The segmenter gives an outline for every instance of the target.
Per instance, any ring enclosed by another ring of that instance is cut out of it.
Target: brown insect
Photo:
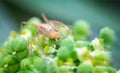
[[[48,20],[44,14],[42,14],[42,17],[45,22],[46,23],[40,24],[32,24],[37,27],[38,31],[37,30],[37,34],[41,34],[51,39],[56,39],[56,40],[60,38],[61,36],[59,35],[61,35],[59,26],[61,26],[69,30],[69,28],[64,24],[60,22],[55,20],[49,21]],[[28,22],[23,22],[23,24],[26,24]]]
[[[60,32],[57,28],[53,28],[53,27],[47,24],[34,24],[34,26],[36,26],[38,30],[37,33],[40,34],[41,34],[51,39],[59,39],[60,37]]]

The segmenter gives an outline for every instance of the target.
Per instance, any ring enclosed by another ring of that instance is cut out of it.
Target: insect
[[[32,24],[32,25],[37,27],[37,34],[41,34],[51,39],[56,39],[56,40],[60,38],[61,38],[61,27],[66,29],[69,30],[69,28],[64,24],[60,22],[55,20],[49,21],[48,20],[44,14],[42,14],[42,17],[45,22],[46,23],[38,24]],[[27,24],[27,22],[23,22],[23,24]]]
[[[44,24],[46,23],[42,24],[34,24],[34,26],[36,26],[38,30],[37,33],[40,34],[41,34],[51,39],[59,39],[60,37],[60,33],[59,29],[55,28],[54,28],[48,24]]]

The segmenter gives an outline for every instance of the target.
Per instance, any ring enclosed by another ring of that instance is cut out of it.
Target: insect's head
[[[54,29],[54,37],[55,39],[59,39],[60,37],[60,33],[59,29],[55,28]]]

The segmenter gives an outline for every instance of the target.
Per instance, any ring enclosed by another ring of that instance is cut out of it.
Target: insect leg
[[[43,12],[41,15],[43,19],[45,22],[45,23],[49,24],[49,22],[47,18]]]

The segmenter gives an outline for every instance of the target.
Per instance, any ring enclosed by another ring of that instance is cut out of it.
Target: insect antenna
[[[47,18],[44,13],[41,13],[42,19],[43,19],[45,23],[49,24],[49,22]]]

